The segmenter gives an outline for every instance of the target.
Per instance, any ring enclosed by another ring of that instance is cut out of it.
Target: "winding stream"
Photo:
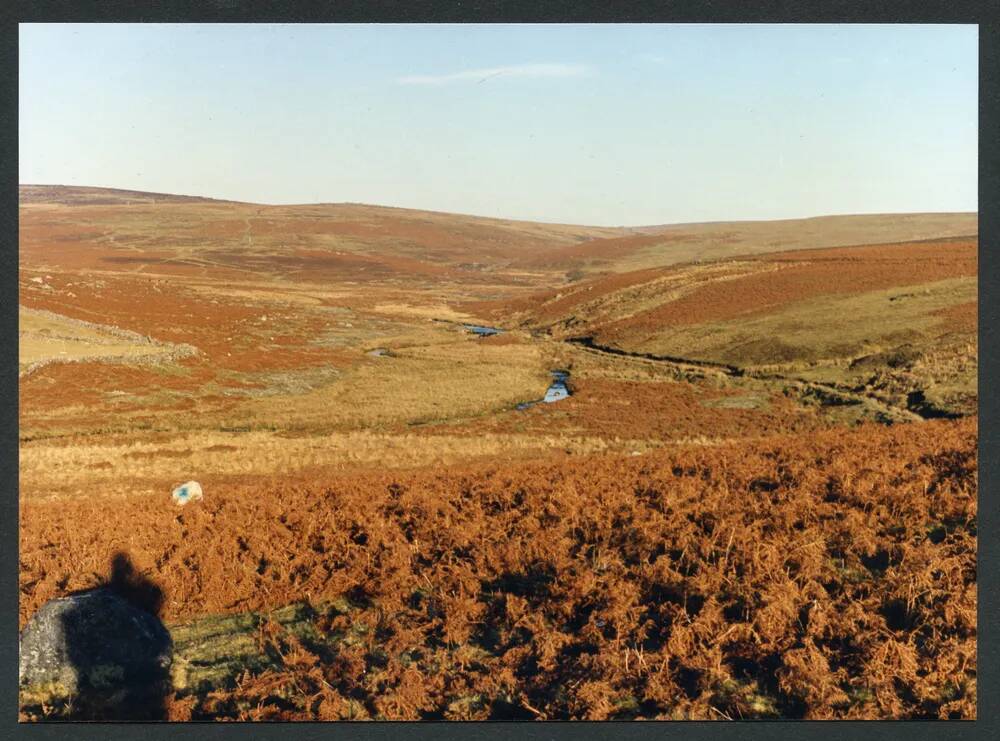
[[[795,376],[744,369],[733,365],[683,357],[626,351],[616,347],[599,344],[592,336],[565,337],[562,341],[591,353],[616,356],[637,361],[648,361],[671,366],[681,373],[702,372],[717,373],[734,378],[750,378],[787,384],[797,388],[800,394],[818,397],[824,404],[841,405],[862,405],[875,413],[876,419],[889,423],[900,421],[913,422],[936,416],[947,416],[933,409],[925,410],[920,408],[921,399],[908,399],[908,404],[903,406],[859,390],[810,380]],[[553,381],[542,398],[517,404],[515,409],[524,410],[540,403],[553,403],[569,397],[571,393],[567,385],[569,370],[552,370]],[[485,337],[503,334],[505,329],[469,323],[460,323],[465,330],[480,337]],[[457,324],[441,318],[433,321]]]
[[[906,406],[895,404],[874,394],[861,393],[857,390],[810,380],[799,377],[744,369],[734,365],[674,356],[625,351],[615,347],[599,344],[592,336],[567,337],[563,341],[592,353],[617,356],[634,360],[649,361],[672,366],[679,371],[713,372],[734,378],[746,377],[795,385],[803,393],[816,396],[832,404],[858,404],[867,407],[876,413],[876,417],[890,423],[894,421],[918,421],[935,416],[944,416],[934,410],[924,411],[919,408],[919,399]],[[523,410],[540,403],[553,403],[569,397],[571,393],[567,385],[569,370],[552,370],[553,381],[542,398],[517,404],[516,409]],[[500,328],[468,323],[460,323],[465,330],[480,337],[486,337],[502,334],[506,331]],[[444,322],[449,320],[435,319]]]
[[[593,353],[623,357],[635,360],[649,361],[669,365],[680,370],[708,370],[736,378],[746,377],[798,386],[802,390],[832,404],[845,405],[857,404],[867,407],[886,421],[922,422],[926,417],[911,409],[897,405],[873,395],[793,376],[763,372],[749,372],[739,367],[721,363],[661,355],[625,351],[618,348],[598,344],[592,336],[568,338],[564,341]]]

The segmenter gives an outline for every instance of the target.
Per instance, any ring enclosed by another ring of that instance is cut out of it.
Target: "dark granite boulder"
[[[169,689],[169,671],[172,659],[171,636],[156,616],[134,606],[110,589],[101,588],[49,601],[31,619],[20,635],[19,681],[23,702],[32,698],[37,702],[69,701],[76,709],[75,717],[98,717],[110,719],[151,718],[161,712],[155,707]]]

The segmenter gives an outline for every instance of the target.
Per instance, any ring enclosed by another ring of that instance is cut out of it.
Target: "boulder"
[[[172,493],[172,499],[177,505],[182,506],[192,501],[197,501],[203,499],[203,494],[202,489],[199,483],[195,481],[189,481],[175,488]]]
[[[155,705],[169,691],[169,671],[172,661],[172,641],[169,633],[156,616],[131,604],[108,587],[47,601],[31,619],[20,635],[19,682],[23,704],[51,703],[68,699],[83,716],[116,719],[155,716]]]

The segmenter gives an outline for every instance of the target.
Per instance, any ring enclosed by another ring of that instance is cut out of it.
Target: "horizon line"
[[[630,230],[669,227],[721,224],[741,222],[754,222],[759,223],[789,221],[800,221],[836,217],[865,216],[904,216],[937,214],[942,215],[979,215],[979,210],[966,210],[839,212],[830,212],[810,215],[772,218],[752,217],[740,217],[689,221],[663,222],[629,225],[625,224],[607,225],[499,216],[490,216],[468,213],[355,201],[329,201],[274,203],[258,201],[247,201],[221,197],[159,191],[149,191],[116,186],[90,185],[75,185],[60,183],[19,183],[17,188],[28,187],[68,188],[110,191],[151,196],[198,199],[206,201],[273,208],[285,207],[332,206],[359,206],[447,215],[498,221],[509,221],[560,226]]]

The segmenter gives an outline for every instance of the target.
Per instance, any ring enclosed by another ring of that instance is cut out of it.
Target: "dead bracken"
[[[324,483],[294,478],[265,497],[255,488],[233,487],[179,513],[160,497],[24,502],[21,535],[21,622],[52,596],[95,584],[112,552],[127,545],[138,569],[164,589],[167,625],[209,614],[269,609],[303,600],[316,606],[304,633],[265,624],[260,651],[282,658],[209,691],[177,689],[173,711],[178,717],[259,719],[438,718],[974,718],[976,706],[976,419],[888,427],[873,425],[737,444],[565,461],[345,476]]]

